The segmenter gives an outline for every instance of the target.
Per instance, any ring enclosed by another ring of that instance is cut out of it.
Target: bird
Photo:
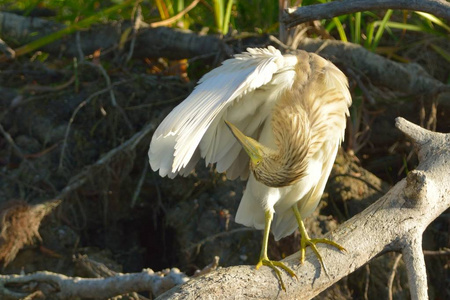
[[[217,172],[225,172],[229,179],[241,178],[248,181],[234,219],[237,223],[264,231],[260,257],[256,267],[267,266],[274,270],[284,290],[285,286],[281,277],[281,269],[296,278],[295,272],[282,262],[269,259],[267,253],[270,231],[276,241],[291,234],[298,228],[301,234],[300,249],[300,262],[304,263],[306,246],[311,247],[326,272],[325,265],[315,244],[326,243],[344,252],[345,248],[330,240],[310,238],[306,231],[303,220],[315,210],[321,198],[339,147],[344,138],[346,123],[352,101],[347,78],[333,63],[317,54],[299,50],[283,54],[272,45],[265,48],[247,48],[245,52],[235,55],[202,77],[190,95],[169,113],[154,132],[148,152],[151,168],[162,176],[173,178],[178,175],[187,176],[202,157],[207,165],[214,164]]]

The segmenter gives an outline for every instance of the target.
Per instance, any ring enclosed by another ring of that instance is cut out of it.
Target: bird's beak
[[[253,139],[245,135],[235,126],[229,122],[225,120],[225,122],[228,127],[234,136],[242,146],[243,148],[249,156],[252,162],[252,164],[257,165],[262,161],[263,157],[261,153],[262,146],[260,143]]]

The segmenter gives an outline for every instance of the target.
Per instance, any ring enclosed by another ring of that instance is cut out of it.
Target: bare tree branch
[[[141,27],[137,34],[135,49],[133,53],[134,57],[164,57],[174,59],[190,58],[190,57],[206,55],[214,56],[223,48],[227,47],[218,36],[210,35],[201,35],[188,30],[175,29],[166,27],[148,28]],[[88,55],[99,49],[117,49],[122,33],[134,24],[128,21],[105,24],[99,24],[80,32],[78,42],[74,34],[55,41],[42,47],[43,51],[71,57],[78,57],[80,51],[86,55]],[[5,39],[12,40],[17,44],[24,45],[30,42],[65,28],[62,24],[47,20],[36,18],[30,18],[0,11],[0,36]]]
[[[187,276],[176,269],[167,270],[155,273],[151,269],[146,269],[139,273],[123,274],[117,274],[113,276],[105,278],[90,278],[70,277],[60,274],[44,271],[26,275],[0,275],[0,295],[7,296],[14,299],[22,299],[27,296],[30,292],[22,291],[15,291],[5,285],[25,286],[30,285],[35,286],[34,290],[40,290],[46,295],[51,295],[57,299],[88,298],[100,298],[104,299],[132,292],[145,291],[151,291],[156,294],[172,286],[180,284],[187,280]]]
[[[415,63],[405,64],[392,61],[369,51],[361,46],[349,43],[344,43],[339,41],[311,39],[305,37],[300,44],[299,48],[311,52],[316,52],[338,64],[345,66],[347,70],[357,70],[370,79],[370,84],[386,87],[393,91],[398,91],[405,95],[412,95],[443,92],[450,89],[449,87],[431,76],[421,67]],[[173,59],[180,59],[196,57],[214,56],[224,47],[225,43],[215,36],[202,36],[192,32],[163,27],[156,28],[140,28],[137,35],[135,49],[133,53],[134,57],[165,57]],[[83,53],[88,54],[98,49],[107,49],[116,45],[120,39],[121,32],[131,24],[117,24],[98,25],[91,29],[80,32],[80,42],[76,42],[75,36],[70,36],[63,40],[55,42],[44,47],[44,50],[53,53],[60,53],[61,49],[65,49],[64,54],[70,56],[78,56],[77,43],[81,47]],[[30,41],[31,37],[27,36],[24,32],[40,32],[36,37],[51,33],[50,29],[61,29],[60,25],[50,21],[35,19],[31,22],[28,18],[11,14],[0,12],[0,21],[3,25],[0,29],[0,35],[8,36],[22,44]],[[266,38],[261,38],[261,47],[270,41]]]
[[[370,10],[385,9],[400,9],[426,12],[450,21],[450,3],[443,0],[380,0],[376,1],[370,0],[345,0],[343,1],[336,1],[319,4],[287,9],[284,14],[283,21],[288,28],[310,21],[324,19],[330,19],[334,17],[350,13]]]
[[[299,253],[292,255],[283,261],[297,273],[298,280],[290,278],[287,274],[283,274],[287,292],[282,291],[272,271],[265,267],[255,271],[254,266],[239,266],[220,269],[169,291],[157,299],[236,299],[310,299],[345,276],[351,273],[378,255],[388,251],[403,251],[403,258],[407,267],[413,299],[426,299],[426,274],[423,261],[418,253],[422,234],[427,226],[450,206],[450,182],[443,180],[450,172],[450,151],[448,147],[450,140],[450,134],[444,134],[431,132],[398,117],[396,126],[415,142],[420,162],[417,170],[410,172],[407,178],[399,182],[384,196],[361,213],[349,220],[326,236],[348,249],[348,253],[341,253],[327,246],[320,247],[321,254],[328,267],[328,277],[320,271],[320,265],[313,253],[308,248],[305,265],[299,265]]]
[[[427,289],[428,291],[426,271],[424,256],[422,252],[422,235],[418,233],[414,237],[409,243],[402,251],[407,271],[410,291],[412,300],[419,300],[428,298]]]

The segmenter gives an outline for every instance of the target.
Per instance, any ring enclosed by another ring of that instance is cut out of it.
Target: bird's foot
[[[256,266],[256,269],[258,269],[263,265],[267,266],[273,269],[275,272],[280,283],[281,287],[285,292],[286,290],[281,274],[280,270],[278,268],[282,269],[288,273],[291,277],[294,277],[298,279],[297,276],[293,270],[285,265],[285,264],[279,261],[276,261],[270,260],[266,257],[262,257]]]
[[[337,243],[325,238],[312,239],[307,236],[305,238],[302,234],[301,243],[301,252],[300,261],[303,265],[305,258],[305,251],[307,246],[311,247],[312,251],[314,252],[318,259],[326,275],[328,275],[328,273],[327,269],[319,252],[316,246],[316,244],[317,244],[321,243],[330,245],[336,248],[340,251],[346,251],[346,249]]]

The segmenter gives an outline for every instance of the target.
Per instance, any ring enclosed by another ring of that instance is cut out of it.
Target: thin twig
[[[11,48],[1,39],[0,40],[0,52],[3,52],[8,59],[13,59],[15,56],[15,51]]]
[[[108,90],[110,92],[111,102],[113,107],[117,106],[117,101],[113,90],[111,87],[111,80],[109,76],[106,71],[101,64],[95,64],[91,62],[87,61],[82,61],[84,62],[78,62],[81,64],[85,64],[93,67],[99,69],[104,78],[105,79]]]
[[[220,258],[219,256],[215,256],[212,262],[201,270],[196,271],[195,274],[191,277],[198,277],[205,274],[209,273],[214,270],[216,270],[219,265]]]
[[[62,90],[70,86],[75,80],[75,75],[73,75],[68,81],[59,85],[53,86],[30,85],[25,85],[23,89],[24,92],[53,92]]]
[[[125,61],[126,63],[130,61],[133,55],[136,40],[139,29],[143,23],[142,20],[143,19],[141,6],[140,6],[137,1],[137,5],[135,7],[134,16],[134,20],[132,29],[130,45],[128,53]]]
[[[163,26],[167,26],[174,23],[175,22],[182,17],[188,12],[196,6],[200,1],[201,0],[194,0],[193,2],[184,9],[181,11],[176,15],[172,17],[162,21],[156,22],[151,23],[149,26],[153,28]]]
[[[209,236],[206,238],[194,244],[187,248],[189,250],[191,250],[195,248],[199,249],[202,245],[215,239],[228,235],[240,232],[249,231],[254,231],[257,229],[244,227],[243,228],[239,228],[228,231],[220,232],[216,234]]]
[[[76,33],[75,38],[76,36],[76,48],[78,53],[79,61],[82,62],[84,61],[84,54],[82,50],[81,43],[80,31],[78,30]]]
[[[388,299],[391,300],[393,299],[393,284],[396,273],[397,268],[400,261],[402,257],[402,254],[398,254],[394,262],[394,264],[388,280]]]
[[[133,125],[132,124],[122,107],[118,105],[114,92],[112,88],[111,80],[109,76],[106,71],[101,64],[95,64],[91,62],[85,61],[81,63],[86,64],[92,66],[99,69],[105,79],[110,94],[111,102],[112,106],[116,109],[123,115],[125,122],[130,130],[134,131]]]
[[[423,253],[424,255],[433,256],[449,256],[450,254],[450,249],[444,249],[435,251],[429,250],[424,250]]]
[[[345,68],[346,72],[355,80],[363,93],[365,97],[371,105],[375,105],[376,103],[375,99],[373,98],[365,84],[362,81],[359,75],[357,75],[350,67],[346,67],[348,68]]]
[[[368,264],[367,263],[365,267],[366,273],[365,283],[364,294],[364,298],[365,300],[369,300],[368,294],[369,290],[370,278],[370,265]]]
[[[14,140],[11,136],[4,128],[0,122],[0,132],[8,143],[12,148],[13,149],[15,154],[21,158],[22,160],[26,160],[24,155],[21,150],[17,145]]]
[[[37,187],[33,184],[29,184],[21,181],[9,175],[2,172],[1,171],[0,176],[1,176],[5,178],[5,180],[10,181],[18,185],[21,185],[31,190],[33,190],[41,194],[45,194],[46,192],[45,190]]]
[[[4,128],[0,122],[0,132],[8,143],[12,148],[15,154],[20,157],[25,164],[32,170],[37,174],[39,174],[35,167],[34,168],[33,164],[28,161],[25,156],[17,145],[14,140],[11,136]]]
[[[58,169],[60,172],[63,168],[63,163],[64,155],[67,144],[68,137],[70,132],[71,126],[74,121],[75,117],[81,108],[88,104],[92,99],[102,94],[107,92],[113,88],[113,86],[119,85],[127,82],[129,80],[121,80],[123,81],[116,82],[110,85],[106,88],[98,91],[92,94],[85,100],[81,102],[73,112],[66,129],[62,146]]]
[[[139,180],[133,195],[130,206],[132,208],[134,207],[138,198],[140,194],[141,190],[143,184],[148,171],[148,165],[149,165],[146,161],[144,164],[144,169],[143,167],[142,173]]]
[[[142,104],[134,106],[130,106],[125,108],[127,110],[139,110],[143,108],[151,108],[155,106],[171,104],[170,103],[178,102],[181,100],[185,99],[187,95],[181,95],[183,96],[179,96],[166,100],[162,100],[153,102],[146,104]]]
[[[93,164],[86,168],[78,174],[71,178],[70,182],[60,193],[55,199],[64,199],[67,195],[81,186],[85,183],[94,170],[100,166],[106,165],[110,160],[120,153],[127,150],[134,149],[141,140],[152,131],[154,130],[155,124],[149,124],[140,131],[136,133],[128,140],[117,147],[111,150],[103,156],[97,161]]]
[[[337,174],[331,177],[330,177],[328,181],[330,182],[334,179],[338,177],[348,177],[350,178],[359,180],[364,183],[369,187],[376,191],[377,192],[381,194],[384,194],[385,192],[381,190],[366,180],[362,178],[353,175],[347,174]]]

